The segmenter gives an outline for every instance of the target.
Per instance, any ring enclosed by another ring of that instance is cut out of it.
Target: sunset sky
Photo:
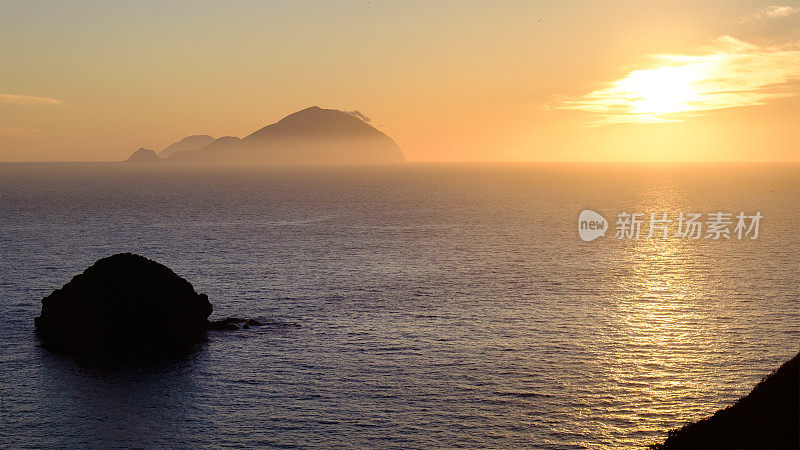
[[[360,111],[398,143],[410,161],[800,160],[800,2],[752,1],[579,2],[487,1],[271,1],[197,2],[191,1],[71,2],[9,1],[0,1],[0,161],[118,161],[142,146],[158,151],[190,134],[243,136],[290,113],[309,106]]]

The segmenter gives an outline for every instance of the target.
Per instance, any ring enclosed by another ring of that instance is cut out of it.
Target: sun
[[[616,82],[615,88],[624,93],[628,97],[631,113],[636,114],[655,117],[668,114],[693,110],[692,103],[698,100],[701,92],[696,83],[705,77],[697,65],[688,64],[680,66],[670,66],[652,69],[633,70],[628,76]]]
[[[731,101],[730,88],[721,81],[718,56],[699,57],[680,55],[666,55],[659,58],[667,64],[656,67],[633,70],[623,77],[608,84],[605,88],[594,91],[578,99],[565,102],[568,109],[579,109],[597,113],[606,116],[592,123],[596,126],[617,123],[653,123],[680,122],[689,114],[695,114],[699,111],[729,107]]]

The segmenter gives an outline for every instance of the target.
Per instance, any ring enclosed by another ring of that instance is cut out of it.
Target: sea
[[[787,163],[626,163],[411,163],[395,165],[270,166],[94,163],[5,163],[0,166],[0,446],[79,448],[294,447],[393,448],[636,448],[664,441],[669,430],[710,415],[748,393],[756,383],[800,350],[800,165]],[[207,341],[187,354],[169,356],[140,354],[103,358],[57,354],[42,348],[33,328],[43,298],[102,257],[131,251],[166,265],[210,297],[214,318],[233,316],[258,319],[264,326],[209,334]],[[580,237],[578,217],[587,209],[607,220],[604,233],[587,242]],[[701,236],[681,235],[681,214],[701,224]]]

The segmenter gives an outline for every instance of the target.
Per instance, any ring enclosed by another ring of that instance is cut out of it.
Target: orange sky
[[[140,146],[158,150],[190,134],[242,136],[310,105],[364,112],[374,125],[394,138],[411,161],[559,160],[800,160],[800,4],[751,1],[685,2],[373,1],[229,2],[146,1],[128,2],[76,2],[2,1],[0,13],[0,161],[120,161]]]

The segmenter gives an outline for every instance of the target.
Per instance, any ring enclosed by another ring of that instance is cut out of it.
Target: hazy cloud
[[[800,10],[800,8],[796,7],[788,6],[770,6],[763,11],[766,16],[771,18],[784,17],[795,14]]]
[[[6,104],[25,105],[48,104],[57,104],[61,103],[60,100],[51,98],[13,94],[0,94],[0,103]]]
[[[757,11],[753,11],[737,22],[740,24],[763,24],[766,22],[791,16],[800,13],[800,7],[792,6],[786,6],[772,5]]]
[[[689,116],[712,110],[765,104],[771,100],[799,95],[798,82],[800,78],[800,42],[781,47],[761,47],[741,41],[730,36],[723,36],[716,39],[699,54],[667,54],[651,55],[653,66],[632,71],[620,79],[607,83],[604,87],[576,98],[564,99],[549,109],[579,110],[593,113],[596,118],[589,124],[595,126],[623,123],[645,123],[678,122]]]
[[[371,118],[370,118],[361,112],[357,110],[354,110],[350,111],[344,111],[348,114],[358,118],[367,123],[371,122]]]
[[[774,6],[769,6],[760,10],[752,12],[746,17],[741,20],[740,23],[753,22],[759,22],[771,19],[777,19],[794,15],[800,12],[800,8],[792,6],[784,6],[772,5]]]

